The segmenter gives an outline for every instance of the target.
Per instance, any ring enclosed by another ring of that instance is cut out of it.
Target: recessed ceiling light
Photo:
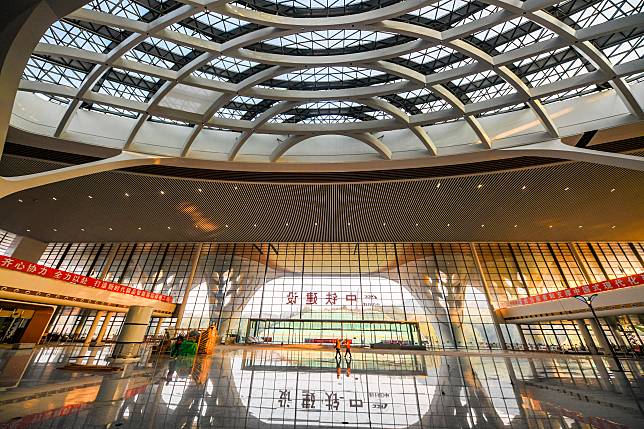
[[[383,223],[383,226],[386,226],[386,223]]]
[[[198,192],[202,192],[202,188],[198,188]]]
[[[52,197],[52,200],[57,201],[57,198],[56,197]]]
[[[169,230],[172,228],[169,226],[167,226],[167,229]]]
[[[19,204],[20,203],[23,203],[23,200],[22,199],[18,199]]]
[[[479,189],[483,187],[483,184],[478,184],[477,187]]]
[[[289,224],[288,223],[285,224],[288,228]]]
[[[549,225],[549,228],[551,229],[554,227],[551,225]]]
[[[481,227],[485,227],[485,225],[483,224],[481,224]]]
[[[349,222],[346,224],[349,226],[352,224]]]
[[[436,188],[438,188],[442,185],[441,184],[439,181],[436,185]]]
[[[314,225],[317,226],[318,226],[318,222],[315,222]]]
[[[56,232],[59,230],[55,228],[54,229],[53,227],[53,231]]]
[[[515,224],[514,227],[515,228],[517,228],[519,226]]]
[[[578,226],[579,230],[580,229],[584,227],[581,225]]]
[[[252,226],[256,228],[257,226],[257,224],[255,224]]]
[[[27,232],[30,232],[32,230],[30,229],[26,229]],[[614,226],[613,227],[614,229]]]
[[[227,223],[225,226],[225,228],[228,228],[229,227]]]
[[[81,231],[83,232],[86,230],[83,228],[81,228]]]
[[[89,200],[90,199],[93,199],[93,196],[92,195],[88,195]]]
[[[524,187],[523,185],[521,189],[523,190],[527,189],[526,188],[525,184]]]
[[[613,188],[609,191],[612,192],[613,192],[617,189]]]
[[[611,229],[615,229],[616,227],[616,225],[612,225],[611,228]]]
[[[113,228],[111,227],[107,228],[111,231],[113,231]]]
[[[563,191],[567,191],[571,188],[567,187],[563,189],[565,190]]]
[[[125,195],[127,197],[131,196],[129,194],[129,193],[126,192]]]
[[[447,227],[450,227],[450,224],[448,222]]]
[[[238,188],[238,186],[234,186],[234,189],[237,190]]]
[[[161,195],[165,195],[165,193],[162,189],[160,192]]]
[[[417,223],[414,225],[417,227],[420,225]]]
[[[142,228],[140,227],[138,227],[138,230],[142,230]]]

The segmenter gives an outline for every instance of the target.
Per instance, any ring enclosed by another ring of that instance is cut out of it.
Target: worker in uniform
[[[345,345],[346,349],[345,352],[345,360],[352,359],[351,348],[351,346],[352,340],[348,338],[346,339],[345,340]]]
[[[338,338],[336,338],[335,343],[335,352],[336,350],[335,357],[336,361],[341,362],[342,358],[341,353],[341,340]]]

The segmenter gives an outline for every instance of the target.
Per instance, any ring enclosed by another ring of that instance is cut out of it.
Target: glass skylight
[[[492,100],[481,116],[528,107],[520,103],[508,107],[493,100],[516,92],[515,80],[501,76],[486,62],[478,64],[467,49],[481,50],[494,59],[503,53],[516,52],[517,61],[503,65],[528,87],[537,87],[570,79],[595,70],[592,61],[570,46],[550,51],[539,43],[562,36],[530,20],[530,15],[504,13],[503,7],[470,0],[440,0],[421,8],[385,18],[385,24],[403,22],[409,26],[454,34],[453,29],[461,25],[481,23],[476,30],[458,40],[446,38],[443,46],[409,32],[400,35],[392,30],[393,24],[381,31],[377,25],[349,24],[332,29],[313,26],[297,27],[295,34],[286,34],[287,28],[271,29],[260,19],[250,19],[250,10],[259,11],[274,19],[275,15],[292,19],[332,19],[367,12],[374,14],[399,2],[395,0],[238,0],[218,12],[196,7],[184,19],[175,21],[162,31],[145,35],[144,41],[123,53],[123,58],[140,63],[131,70],[109,67],[91,83],[91,89],[77,97],[82,100],[82,108],[131,117],[137,115],[120,106],[104,106],[90,102],[89,91],[110,95],[114,98],[149,103],[165,82],[144,72],[149,65],[176,72],[187,66],[181,85],[209,86],[199,78],[212,80],[213,92],[229,91],[231,101],[212,116],[221,118],[252,120],[281,100],[309,98],[315,100],[318,91],[351,91],[348,97],[357,101],[308,103],[271,118],[269,122],[308,123],[340,123],[381,119],[390,116],[360,103],[360,98],[381,97],[411,115],[452,109],[448,101],[416,81],[404,78],[411,72],[420,73],[430,81],[438,74],[446,80],[440,82],[455,98],[465,104]],[[97,65],[96,53],[108,54],[130,36],[130,32],[107,26],[102,22],[86,22],[68,17],[54,23],[42,37],[37,53],[31,55],[22,79],[62,86],[60,92],[69,96],[69,87],[79,89]],[[547,2],[541,11],[566,26],[591,32],[596,25],[644,12],[643,0],[570,0],[557,3]],[[595,39],[589,40],[614,65],[632,64],[623,78],[632,83],[644,79],[644,75],[636,64],[644,58],[644,37],[636,26],[623,28],[612,34],[600,28]],[[188,5],[172,0],[95,0],[83,7],[123,19],[151,22]],[[603,82],[579,89],[562,85],[559,93],[543,98],[543,102],[552,102],[603,90],[609,86]],[[210,56],[210,61],[198,62],[202,51],[193,47],[200,41],[182,42],[186,36],[216,43],[202,44]],[[409,42],[419,45],[415,52],[400,54],[400,46]],[[341,64],[325,63],[327,54],[342,56]],[[67,103],[64,97],[40,94],[53,103]],[[231,41],[248,40],[238,48],[226,50]],[[55,46],[74,48],[74,55],[56,50]],[[486,27],[486,18],[494,14],[495,19]],[[476,75],[470,73],[471,65],[478,65]],[[265,100],[259,94],[280,100]],[[239,83],[254,82],[250,88]],[[212,47],[223,46],[221,53]],[[350,57],[359,53],[355,62]]]

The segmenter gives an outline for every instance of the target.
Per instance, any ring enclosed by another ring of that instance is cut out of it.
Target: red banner
[[[172,303],[174,299],[170,296],[164,295],[136,288],[81,275],[67,272],[15,258],[5,256],[0,258],[0,268],[11,270],[67,282],[70,283],[114,292]]]
[[[517,299],[507,303],[506,307],[523,305],[527,305],[551,301],[579,296],[588,295],[635,286],[644,285],[644,273],[633,275],[615,279],[608,280],[587,285],[555,291]]]

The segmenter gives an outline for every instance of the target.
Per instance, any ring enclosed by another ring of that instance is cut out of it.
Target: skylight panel
[[[362,79],[385,74],[385,73],[377,70],[354,67],[335,66],[331,67],[319,67],[291,72],[281,75],[280,78],[290,81],[309,82],[337,82],[342,81]]]
[[[352,116],[333,114],[321,114],[316,116],[306,117],[299,121],[299,123],[308,124],[327,124],[346,123],[363,122],[357,118]]]
[[[222,108],[217,111],[214,116],[216,117],[230,119],[242,119],[242,118],[246,112],[246,111],[239,110],[226,108]]]
[[[503,9],[497,6],[489,5],[483,9],[469,15],[464,18],[453,25],[452,27],[456,27],[462,25],[479,20],[502,10]]]
[[[469,3],[464,0],[441,0],[428,6],[409,12],[409,15],[413,15],[434,21],[447,15],[460,8],[465,6]]]
[[[36,81],[61,85],[76,88],[80,87],[86,75],[86,73],[57,64],[32,56],[28,61],[22,77],[27,80],[32,81]]]
[[[288,114],[278,114],[268,120],[268,123],[279,123],[290,122],[292,118],[296,117],[294,116],[296,115]]]
[[[138,113],[134,111],[129,110],[98,103],[93,103],[91,104],[82,104],[81,108],[101,113],[127,117],[134,118],[138,117]]]
[[[57,21],[49,27],[39,42],[56,45],[72,47],[89,51],[102,53],[108,51],[112,41],[74,25],[72,23],[64,21]]]
[[[229,57],[221,56],[210,62],[208,66],[218,69],[223,70],[230,74],[230,73],[234,74],[241,73],[249,69],[258,65],[259,63],[254,62],[246,60]]]
[[[624,41],[614,46],[606,47],[602,49],[604,53],[614,65],[625,63],[638,60],[644,58],[644,36],[640,36],[635,38]]]
[[[524,76],[524,80],[528,82],[530,86],[536,87],[555,82],[583,74],[588,72],[583,61],[579,58],[575,58],[562,63],[557,64],[553,67],[547,68],[541,68],[535,72]]]
[[[327,109],[338,109],[355,107],[362,106],[362,104],[350,101],[318,101],[320,102],[315,102],[304,104],[297,107],[304,109],[316,109],[320,110]]]
[[[604,0],[597,3],[590,3],[586,8],[571,15],[570,19],[574,21],[579,27],[585,28],[619,18],[635,14],[640,13],[644,10],[644,3],[640,0]]]
[[[193,16],[194,19],[208,26],[224,32],[230,32],[244,26],[248,25],[250,23],[237,18],[225,16],[211,11],[204,11]]]
[[[557,36],[557,34],[546,28],[540,27],[535,25],[536,29],[528,33],[512,39],[495,47],[496,50],[503,53],[528,46],[533,44],[553,38]]]
[[[91,9],[134,20],[139,20],[149,12],[149,10],[137,2],[129,0],[94,0],[82,7],[87,9]]]
[[[504,81],[504,82],[489,86],[484,87],[467,93],[468,99],[469,97],[471,103],[474,103],[489,100],[511,94],[516,93],[516,89],[511,85]]]
[[[144,102],[148,100],[150,96],[150,92],[140,88],[109,80],[104,80],[102,84],[98,89],[98,93],[110,95],[115,97]]]
[[[155,122],[169,124],[183,126],[191,126],[195,125],[184,121],[181,121],[163,117],[155,116],[151,116],[148,121]]]
[[[256,105],[264,101],[263,99],[259,99],[251,97],[243,96],[239,95],[234,97],[231,101],[231,103],[239,103],[249,105]]]
[[[441,45],[439,46],[435,46],[419,51],[414,52],[401,56],[401,58],[407,59],[421,65],[438,61],[440,59],[447,59],[449,56],[458,54],[457,51],[447,47]]]
[[[37,97],[41,99],[55,104],[62,105],[68,105],[70,101],[69,99],[63,97],[55,96],[51,96],[47,94],[39,93],[34,93]]]
[[[320,30],[318,31],[300,33],[268,40],[264,43],[275,46],[279,46],[284,48],[304,50],[323,50],[340,49],[364,45],[392,37],[392,35],[388,33],[358,30]]]

